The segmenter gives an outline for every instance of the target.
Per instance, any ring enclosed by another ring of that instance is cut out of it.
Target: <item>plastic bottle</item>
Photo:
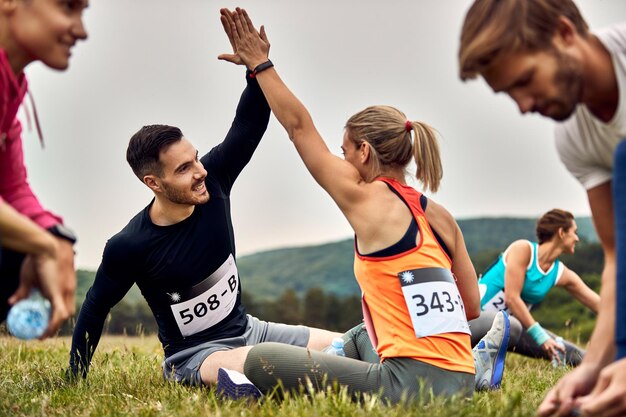
[[[22,300],[17,303],[9,310],[7,318],[7,326],[10,333],[16,337],[21,339],[28,340],[40,337],[45,331],[48,326],[50,315],[50,303],[37,290],[33,290],[28,298]]]
[[[558,356],[558,360],[556,355],[553,357],[551,362],[553,368],[556,368],[560,366],[566,366],[565,359],[565,354],[564,352],[559,350],[557,354]],[[565,350],[565,345],[562,337],[558,336],[555,339],[556,343]]]
[[[327,348],[326,353],[333,355],[339,356],[343,356],[345,357],[344,345],[344,341],[341,337],[337,337],[333,339],[329,348]]]

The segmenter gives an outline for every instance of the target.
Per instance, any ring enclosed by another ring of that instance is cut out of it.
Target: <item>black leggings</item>
[[[10,306],[8,303],[8,299],[17,289],[19,285],[19,279],[21,267],[25,257],[25,254],[2,248],[0,250],[0,324],[6,319]]]
[[[517,318],[509,315],[510,323],[510,337],[507,351],[515,352],[533,358],[540,358],[548,360],[552,359],[534,340],[526,331]],[[479,317],[469,322],[472,334],[471,338],[472,346],[475,346],[480,340],[490,330],[496,311],[482,311]],[[582,360],[585,351],[571,342],[564,340],[566,352],[565,359],[567,365],[574,366],[578,366]],[[556,338],[555,333],[545,330],[551,337]]]
[[[311,381],[311,387],[317,391],[324,390],[335,382],[346,387],[352,398],[358,398],[361,393],[380,393],[383,399],[391,403],[398,403],[402,401],[428,401],[432,395],[449,397],[455,395],[471,397],[474,387],[474,374],[445,370],[420,361],[408,358],[390,358],[381,363],[373,348],[364,326],[359,325],[344,335],[346,357],[340,357],[299,347],[276,343],[263,343],[256,346],[250,351],[244,365],[244,373],[263,393],[271,392],[279,383],[287,391],[306,390],[306,380]]]

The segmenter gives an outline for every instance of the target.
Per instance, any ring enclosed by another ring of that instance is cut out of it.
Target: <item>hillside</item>
[[[242,284],[248,296],[257,299],[276,299],[288,288],[293,288],[300,297],[310,288],[319,287],[330,293],[340,296],[359,294],[359,290],[353,275],[353,242],[351,238],[335,242],[312,246],[286,248],[262,252],[240,257],[238,263]],[[509,243],[518,238],[534,239],[535,218],[477,218],[458,221],[463,232],[468,250],[478,272],[483,271]],[[576,255],[564,259],[569,266],[581,273],[599,273],[598,258],[601,254],[595,233],[590,218],[578,218],[577,222],[581,239],[591,245],[580,244]],[[79,271],[79,286],[77,298],[81,303],[86,292],[93,281],[94,271]],[[142,298],[139,291],[134,287],[126,298],[129,303],[133,303]]]
[[[353,239],[346,240],[315,246],[280,249],[241,257],[237,262],[244,287],[254,297],[273,299],[277,297],[287,288],[292,288],[301,296],[310,288],[318,286],[328,292],[341,296],[358,294],[359,290],[353,275]],[[522,238],[534,240],[535,218],[478,218],[458,221],[463,232],[467,247],[476,269],[479,273],[485,269],[510,242]],[[602,254],[595,243],[588,246],[580,244],[577,255],[585,257],[585,262],[581,262],[584,272],[599,272],[599,267],[595,262],[588,259],[587,252],[592,251],[595,257]],[[579,234],[583,242],[597,242],[597,237],[593,228],[590,218],[577,219]],[[565,261],[573,268],[575,256]]]
[[[500,218],[478,218],[459,220],[458,223],[463,233],[468,250],[471,256],[480,252],[496,249],[496,250],[504,250],[508,244],[517,239],[524,239],[535,240],[535,230],[536,218],[522,218],[502,217]],[[582,242],[599,242],[590,217],[582,217],[576,219],[578,230],[578,234]]]

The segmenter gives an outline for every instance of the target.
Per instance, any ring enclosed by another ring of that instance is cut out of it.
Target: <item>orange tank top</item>
[[[417,223],[421,239],[417,247],[397,255],[386,257],[370,257],[359,254],[355,247],[354,273],[362,291],[366,323],[371,320],[368,330],[377,351],[382,360],[394,357],[409,357],[447,370],[475,373],[469,330],[462,301],[451,270],[451,261],[437,241],[420,204],[421,193],[390,178],[377,178],[395,189],[410,209]]]

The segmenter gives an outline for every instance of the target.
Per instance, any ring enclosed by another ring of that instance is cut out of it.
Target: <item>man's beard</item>
[[[177,204],[190,205],[195,205],[202,204],[206,203],[209,199],[208,193],[205,198],[199,200],[192,195],[188,192],[182,191],[174,187],[171,187],[165,183],[161,184],[163,185],[164,196],[170,201]],[[195,187],[200,183],[193,185]]]
[[[582,97],[582,69],[575,59],[554,49],[553,55],[556,57],[557,71],[554,76],[554,84],[558,92],[558,97],[550,100],[543,104],[542,109],[546,109],[552,105],[558,108],[556,112],[548,114],[540,113],[557,121],[563,121],[569,118],[573,113],[580,102]]]

